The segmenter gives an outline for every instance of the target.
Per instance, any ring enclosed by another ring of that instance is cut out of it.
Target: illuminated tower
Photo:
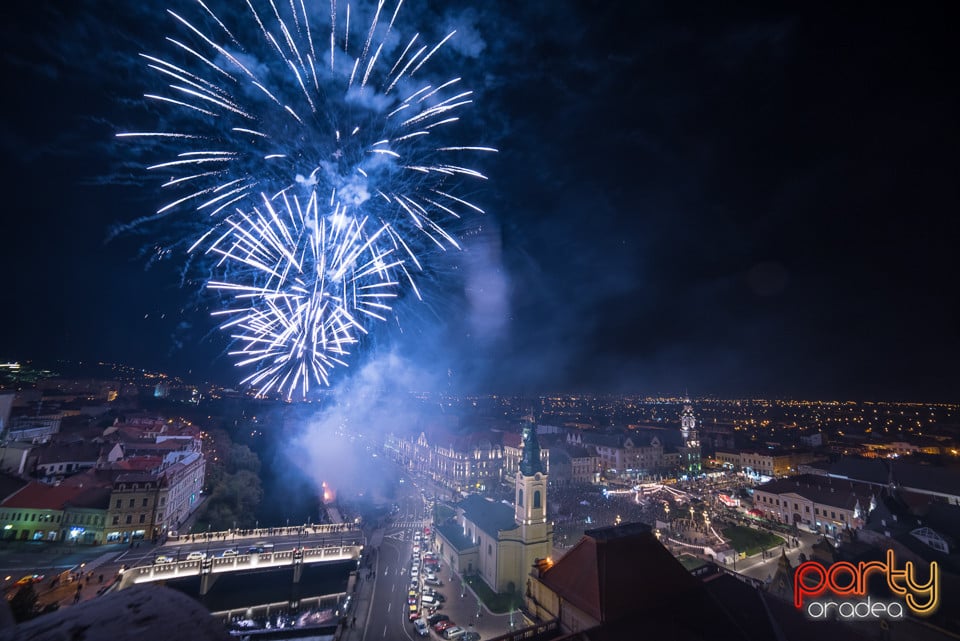
[[[701,470],[701,453],[696,424],[696,420],[690,398],[685,398],[681,417],[681,434],[683,442],[681,467],[684,474],[697,475]]]
[[[547,519],[547,478],[541,458],[541,451],[536,432],[536,428],[531,422],[523,429],[522,444],[522,453],[516,476],[515,505],[516,541],[518,545],[514,548],[517,555],[514,562],[520,573],[513,585],[517,586],[523,585],[529,571],[539,560],[548,559],[552,553],[553,526]]]
[[[544,471],[541,459],[541,452],[534,425],[529,424],[523,429],[522,444],[522,452],[516,477],[515,519],[518,524],[527,525],[545,523],[546,519],[546,502],[547,476]]]

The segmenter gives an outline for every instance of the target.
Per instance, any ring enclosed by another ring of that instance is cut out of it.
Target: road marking
[[[390,610],[391,612],[392,602],[388,602],[388,607],[387,609],[389,614]]]
[[[383,636],[386,637],[387,631],[387,626],[385,625],[384,629]]]

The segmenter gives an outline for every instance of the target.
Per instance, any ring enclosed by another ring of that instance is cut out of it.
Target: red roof
[[[507,432],[503,434],[503,446],[507,447],[520,448],[522,441],[522,435],[518,433]]]
[[[562,598],[600,622],[611,622],[634,616],[639,602],[647,609],[656,609],[659,603],[702,589],[699,583],[658,541],[647,526],[640,524],[627,524],[620,526],[588,531],[580,541],[547,571],[542,574],[541,581]]]
[[[53,486],[38,482],[31,482],[2,503],[3,507],[8,508],[37,509],[59,510],[63,508],[64,504],[72,499],[82,492],[82,488],[67,485]]]

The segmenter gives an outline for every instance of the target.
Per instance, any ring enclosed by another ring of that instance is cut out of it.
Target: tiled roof
[[[435,528],[440,535],[449,542],[452,547],[461,553],[469,549],[478,545],[469,539],[463,532],[462,526],[456,523],[450,523],[437,526]]]
[[[10,508],[59,510],[63,508],[65,503],[82,492],[81,488],[61,485],[53,486],[38,482],[31,482],[2,503],[3,507]]]
[[[10,496],[24,487],[28,484],[28,481],[7,473],[0,473],[0,501]]]
[[[521,444],[522,440],[522,435],[518,433],[510,432],[504,432],[502,438],[503,446],[508,447],[519,448]]]
[[[653,612],[669,606],[671,602],[692,607],[691,596],[702,602],[706,594],[701,583],[690,574],[654,537],[649,526],[638,522],[619,526],[587,531],[582,539],[541,576],[541,581],[564,600],[605,625],[626,620],[636,621],[641,610]],[[718,626],[716,638],[734,638],[721,636],[723,622],[714,620],[711,625]]]
[[[898,460],[893,463],[893,476],[897,483],[906,488],[913,488],[922,490],[955,495],[960,495],[960,471],[954,468],[940,467],[929,465],[925,465],[904,460]]]
[[[488,500],[478,495],[469,495],[458,504],[464,511],[464,517],[490,536],[496,538],[499,531],[512,530],[517,527],[514,517],[514,506]]]
[[[796,494],[816,503],[844,509],[853,509],[859,500],[860,507],[865,510],[869,507],[871,498],[877,494],[878,487],[852,481],[810,474],[772,480],[757,487],[755,490],[777,495],[788,494]]]

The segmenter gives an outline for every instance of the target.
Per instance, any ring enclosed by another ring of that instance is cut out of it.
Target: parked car
[[[442,621],[449,621],[451,616],[444,614],[435,614],[430,617],[427,621],[430,625],[436,625]]]
[[[427,579],[423,582],[427,585],[438,587],[442,586],[443,584],[441,580],[435,577],[435,578],[431,579]]]
[[[459,639],[465,635],[467,631],[465,629],[458,626],[455,626],[447,628],[443,631],[443,637],[448,640]]]
[[[411,621],[419,617],[419,609],[417,604],[409,604],[408,606],[409,618]]]
[[[429,636],[429,628],[427,624],[423,618],[418,618],[413,620],[417,633],[421,636]]]
[[[473,631],[469,631],[462,637],[460,641],[480,641],[481,635],[477,632]]]
[[[190,552],[186,558],[187,561],[202,560],[206,559],[206,553],[197,551],[193,551],[195,552]]]
[[[445,621],[449,621],[450,617],[448,615],[439,613],[433,615],[429,617],[427,621],[429,625],[434,626],[438,623]]]
[[[453,622],[448,619],[439,622],[433,625],[434,631],[441,635],[446,629],[455,625]]]

